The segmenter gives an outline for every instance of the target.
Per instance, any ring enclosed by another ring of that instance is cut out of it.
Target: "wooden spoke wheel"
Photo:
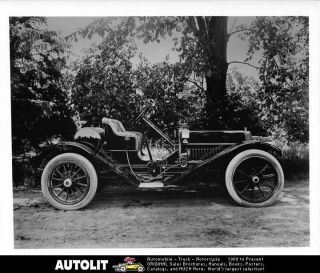
[[[74,210],[82,208],[89,204],[93,198],[96,192],[98,183],[97,175],[94,167],[90,161],[81,155],[73,153],[64,153],[66,154],[61,154],[51,159],[44,169],[41,180],[42,191],[47,200],[56,208],[66,210]]]
[[[240,153],[232,159],[227,168],[225,178],[226,185],[228,192],[234,201],[241,205],[251,207],[259,207],[268,206],[274,203],[279,197],[282,191],[284,184],[284,175],[280,164],[274,156],[264,151],[255,149],[247,150]]]

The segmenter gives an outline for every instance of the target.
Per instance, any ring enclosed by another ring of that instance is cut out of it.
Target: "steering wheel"
[[[133,124],[134,126],[138,121],[146,112],[151,106],[150,105],[146,105],[137,117],[134,119]]]

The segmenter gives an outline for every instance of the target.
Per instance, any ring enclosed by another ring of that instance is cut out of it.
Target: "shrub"
[[[34,187],[38,186],[40,181],[37,169],[38,168],[37,164],[35,164],[34,160],[30,158],[26,159],[14,158],[13,157],[12,164],[13,186],[17,187],[21,186],[28,187]]]
[[[283,147],[282,146],[283,156],[281,162],[285,176],[287,179],[291,179],[297,177],[308,177],[309,173],[309,144],[303,143],[295,142],[290,144]]]

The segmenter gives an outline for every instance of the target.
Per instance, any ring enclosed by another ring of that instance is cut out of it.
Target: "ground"
[[[302,247],[309,246],[309,185],[308,180],[286,181],[284,192],[279,201],[270,207],[260,208],[248,208],[240,207],[233,202],[223,190],[216,189],[198,192],[192,191],[135,191],[128,187],[124,189],[120,186],[111,186],[104,189],[87,208],[77,211],[65,211],[57,210],[50,206],[42,196],[41,192],[36,190],[14,190],[14,220],[15,248],[139,248],[162,247]]]

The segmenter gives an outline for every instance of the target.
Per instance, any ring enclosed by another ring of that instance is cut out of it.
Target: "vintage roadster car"
[[[118,265],[114,265],[113,268],[116,272],[120,272],[135,271],[141,272],[145,271],[145,270],[144,266],[140,263],[135,261],[135,258],[127,257],[124,259],[124,263],[119,263]]]
[[[42,191],[47,200],[56,208],[66,210],[74,210],[82,208],[89,204],[96,194],[98,183],[115,175],[121,176],[141,189],[152,188],[169,188],[177,185],[182,186],[189,181],[210,181],[218,180],[223,181],[229,194],[235,202],[242,206],[259,207],[271,205],[277,200],[284,186],[284,175],[278,159],[282,152],[276,147],[266,142],[254,139],[249,131],[245,129],[240,131],[208,130],[203,131],[191,130],[185,125],[181,125],[176,131],[176,139],[173,140],[152,123],[146,114],[151,106],[146,106],[132,124],[143,121],[161,135],[171,148],[171,152],[161,158],[155,158],[152,154],[145,134],[133,131],[127,131],[119,120],[108,118],[102,118],[102,127],[85,127],[78,130],[74,137],[74,142],[63,142],[53,146],[47,154],[47,163],[44,168],[41,179]]]
[[[121,272],[136,271],[141,272],[145,271],[145,270],[144,266],[140,263],[121,263],[117,265],[112,266],[116,273],[117,272]]]

